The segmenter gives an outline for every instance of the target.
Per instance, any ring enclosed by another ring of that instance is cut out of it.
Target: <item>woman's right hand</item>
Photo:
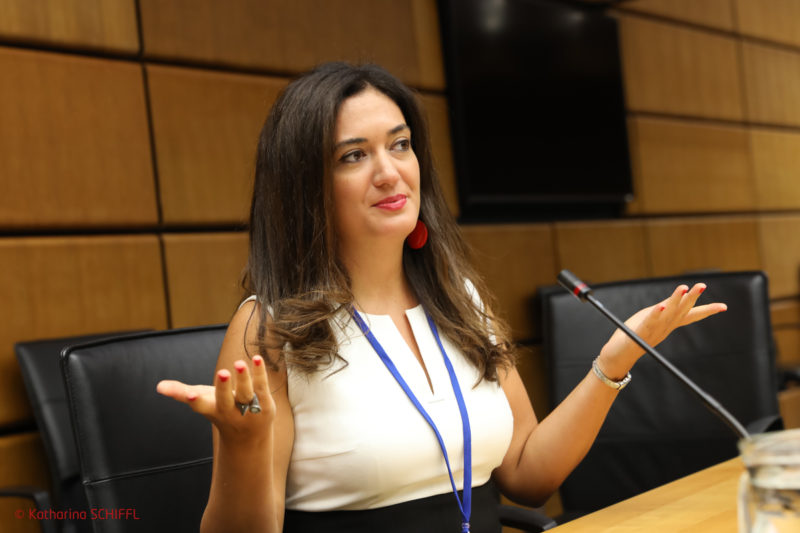
[[[212,385],[192,385],[172,380],[161,381],[156,387],[159,393],[183,403],[212,422],[213,466],[209,497],[200,527],[201,532],[256,531],[280,532],[282,528],[287,476],[294,437],[293,415],[288,397],[288,373],[278,351],[250,357],[247,349],[258,350],[258,346],[271,346],[271,339],[258,339],[260,310],[255,302],[247,301],[234,313],[221,346]],[[255,393],[258,397],[261,413],[242,412],[235,403],[246,404],[250,402]],[[267,367],[269,360],[278,361],[275,370]]]
[[[188,405],[196,412],[204,416],[214,424],[220,433],[220,437],[229,442],[259,440],[264,438],[275,417],[276,408],[274,400],[269,390],[269,383],[263,358],[257,355],[252,358],[252,365],[248,365],[243,359],[234,361],[234,371],[222,368],[215,373],[214,386],[204,385],[191,385],[173,380],[165,380],[158,383],[156,392]],[[256,394],[261,408],[261,413],[252,413],[248,410],[243,415],[237,404],[249,404]]]

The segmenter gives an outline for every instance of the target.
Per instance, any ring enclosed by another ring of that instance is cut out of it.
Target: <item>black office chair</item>
[[[77,442],[83,482],[90,506],[99,509],[130,509],[136,519],[130,515],[115,519],[94,521],[95,532],[174,531],[197,531],[208,496],[210,485],[212,457],[211,426],[206,419],[189,411],[187,407],[155,393],[157,381],[167,378],[192,383],[210,383],[225,330],[224,325],[147,333],[117,340],[93,342],[68,348],[62,355],[62,365]],[[556,526],[551,519],[533,510],[501,506],[499,513],[504,523],[532,531],[540,531]]]
[[[604,507],[737,455],[737,436],[699,401],[687,388],[646,354],[633,368],[631,384],[619,394],[593,446],[585,458],[559,489],[566,517],[573,517]],[[776,375],[766,276],[761,271],[703,274],[599,284],[593,287],[595,297],[623,320],[639,309],[656,303],[667,297],[681,283],[705,282],[708,287],[699,302],[727,302],[728,311],[676,331],[657,348],[661,354],[713,396],[752,432],[781,428],[777,398]],[[560,403],[590,370],[592,361],[616,327],[588,303],[582,303],[562,288],[555,286],[540,290],[543,345],[550,372],[552,406]]]
[[[69,417],[66,393],[61,375],[59,356],[63,347],[130,333],[126,332],[76,336],[16,343],[14,347],[25,387],[42,441],[48,463],[52,493],[41,487],[5,487],[0,490],[0,497],[21,497],[32,500],[37,510],[68,510],[88,512],[88,505],[79,476],[78,459],[72,427]],[[91,531],[91,524],[87,521],[70,519],[68,514],[64,520],[42,520],[41,525],[42,532],[81,533]]]
[[[163,379],[176,379],[191,383],[211,383],[226,326],[218,325],[145,333],[114,340],[100,341],[74,346],[63,351],[61,361],[80,463],[82,481],[90,507],[106,513],[92,521],[95,532],[143,531],[197,531],[208,496],[212,461],[211,426],[206,419],[189,411],[188,407],[156,393],[156,384]],[[121,516],[110,513],[123,508]]]

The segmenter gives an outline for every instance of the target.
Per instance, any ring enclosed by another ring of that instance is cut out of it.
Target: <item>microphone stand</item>
[[[612,313],[603,306],[591,293],[591,289],[576,276],[568,270],[562,270],[557,277],[560,285],[573,294],[581,301],[588,301],[658,362],[690,389],[703,403],[735,432],[740,439],[748,439],[750,435],[738,420],[732,415],[714,398],[703,390],[651,346],[641,338]]]

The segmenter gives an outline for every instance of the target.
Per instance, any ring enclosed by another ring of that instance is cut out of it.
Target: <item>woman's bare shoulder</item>
[[[260,355],[265,359],[271,361],[278,361],[276,350],[268,350],[269,353],[262,353],[261,346],[270,344],[267,338],[264,343],[259,340],[262,329],[261,304],[254,298],[245,299],[234,314],[228,326],[219,357],[218,368],[231,367],[236,360],[251,361],[254,355]],[[269,321],[269,313],[265,319]]]

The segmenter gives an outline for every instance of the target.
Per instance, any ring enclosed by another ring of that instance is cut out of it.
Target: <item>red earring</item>
[[[428,229],[422,220],[418,220],[414,229],[408,236],[406,241],[411,249],[420,249],[426,244],[428,237]]]

